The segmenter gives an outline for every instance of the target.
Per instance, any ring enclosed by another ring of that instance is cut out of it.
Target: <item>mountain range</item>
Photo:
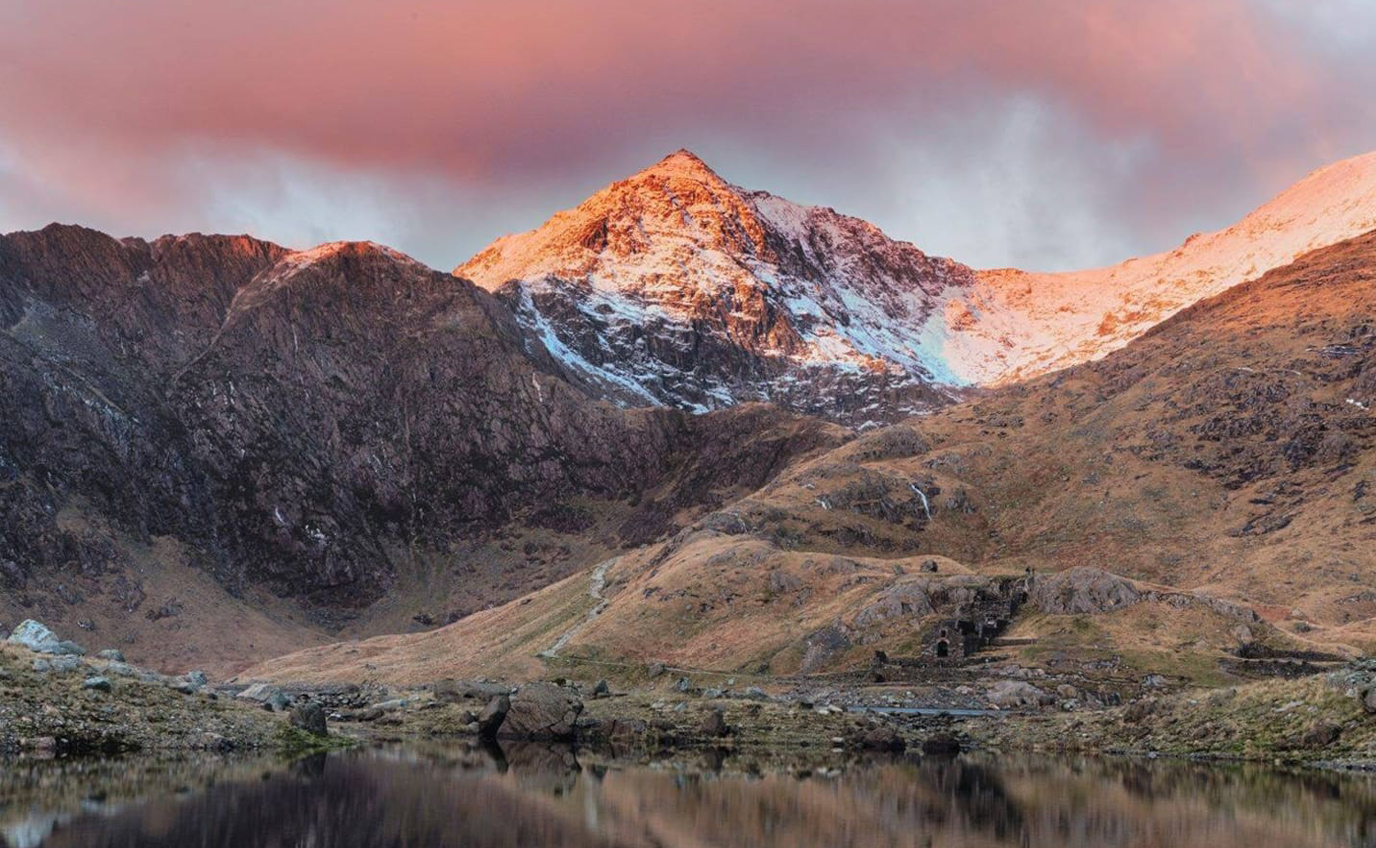
[[[958,584],[1025,570],[1108,569],[1138,594],[1176,592],[1223,622],[1192,624],[1212,647],[1239,625],[1266,637],[1366,645],[1376,604],[1360,587],[1376,577],[1357,551],[1372,538],[1373,289],[1376,153],[1320,169],[1228,230],[1193,237],[1172,252],[1087,272],[981,271],[892,239],[865,221],[734,186],[683,150],[526,233],[502,238],[447,275],[376,243],[334,243],[299,252],[242,235],[117,239],[72,225],[0,236],[0,580],[0,621],[30,617],[94,633],[152,665],[230,670],[326,641],[419,630],[371,649],[404,669],[416,644],[470,645],[465,663],[489,671],[519,643],[526,662],[584,606],[591,567],[607,585],[608,613],[564,643],[602,657],[646,651],[704,665],[739,662],[746,634],[759,641],[748,661],[788,672],[858,662],[875,644],[902,644],[889,608],[939,609]],[[929,560],[950,577],[914,579]]]
[[[1000,580],[1031,578],[1029,598],[1006,634],[1025,647],[985,653],[989,667],[1038,668],[1079,679],[1149,680],[1152,675],[1210,685],[1236,679],[1238,656],[1312,657],[1361,654],[1376,645],[1376,435],[1376,236],[1375,232],[1307,254],[1295,262],[1191,306],[1104,359],[993,390],[979,398],[871,431],[830,450],[799,457],[768,483],[649,545],[634,548],[519,600],[424,634],[340,642],[268,661],[245,672],[246,679],[346,681],[365,675],[407,686],[446,675],[533,675],[545,664],[571,671],[656,660],[680,668],[792,676],[869,668],[878,651],[897,657],[923,657],[938,627],[996,599]]]
[[[910,243],[896,241],[865,221],[729,184],[689,151],[679,151],[628,179],[612,185],[532,231],[499,239],[453,272],[500,296],[553,353],[623,404],[662,404],[698,411],[758,400],[853,425],[892,421],[952,402],[966,387],[996,385],[1101,357],[1190,304],[1293,260],[1304,253],[1376,228],[1376,153],[1318,170],[1229,229],[1193,236],[1174,251],[1091,271],[1060,273],[973,269],[954,260],[929,256]]]

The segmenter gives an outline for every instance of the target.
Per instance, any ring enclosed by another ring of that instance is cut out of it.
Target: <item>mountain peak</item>
[[[698,156],[686,148],[681,148],[638,173],[635,177],[651,176],[678,177],[683,178],[721,180],[720,176]]]
[[[936,359],[916,330],[933,312],[933,295],[961,282],[969,270],[950,261],[928,257],[910,244],[894,242],[869,223],[729,184],[689,150],[678,150],[655,164],[592,195],[575,208],[557,213],[538,229],[501,238],[454,271],[506,299],[522,323],[566,364],[625,402],[663,404],[701,411],[758,399],[856,422],[913,414],[948,401],[926,363]]]

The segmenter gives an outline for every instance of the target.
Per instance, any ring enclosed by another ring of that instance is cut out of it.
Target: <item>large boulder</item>
[[[511,697],[509,710],[498,732],[501,737],[547,740],[566,740],[573,737],[577,719],[584,708],[576,690],[551,683],[531,683],[523,686]]]
[[[54,632],[39,622],[32,620],[25,620],[14,628],[7,640],[10,644],[20,645],[36,652],[53,652],[60,641]]]
[[[1310,750],[1323,749],[1338,741],[1342,732],[1341,727],[1331,722],[1321,720],[1304,733],[1289,741],[1289,747]]]
[[[168,687],[185,694],[194,694],[207,687],[208,679],[204,672],[198,671],[192,671],[180,677],[173,678],[167,681]]]
[[[33,660],[32,667],[35,672],[42,673],[67,673],[86,669],[85,665],[77,656],[54,656],[51,660],[38,658]]]
[[[249,686],[238,694],[237,698],[255,703],[270,711],[281,712],[289,706],[290,700],[280,688],[267,683],[258,683]]]
[[[154,671],[118,661],[108,661],[104,671],[109,674],[140,679],[145,682],[164,682],[167,678]]]
[[[312,700],[307,700],[293,707],[289,714],[289,720],[291,725],[310,734],[323,737],[328,735],[326,716],[324,709],[319,703]]]
[[[724,737],[731,733],[731,729],[725,719],[723,711],[719,709],[713,709],[705,718],[700,729],[703,736],[710,738]]]
[[[990,703],[1001,709],[1010,709],[1024,707],[1035,707],[1054,702],[1054,697],[1034,686],[1023,681],[1005,680],[992,685],[987,694],[987,698]]]
[[[1141,594],[1131,580],[1091,567],[1076,567],[1054,574],[1036,577],[1029,590],[1029,601],[1043,613],[1060,615],[1073,614],[1099,614],[1131,606],[1141,600]]]
[[[959,737],[950,732],[938,731],[924,739],[922,745],[923,754],[938,756],[954,756],[959,754],[962,746]]]
[[[32,619],[24,621],[14,628],[7,640],[10,644],[20,645],[36,652],[60,655],[85,655],[85,649],[73,642],[60,640],[54,632],[41,623]]]

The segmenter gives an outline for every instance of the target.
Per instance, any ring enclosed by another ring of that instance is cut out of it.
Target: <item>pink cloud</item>
[[[872,127],[900,114],[908,122],[955,114],[994,97],[1032,96],[1054,103],[1105,139],[1145,139],[1163,162],[1212,163],[1228,158],[1259,170],[1310,158],[1315,148],[1341,146],[1329,136],[1341,98],[1315,54],[1256,4],[1237,0],[1018,0],[848,0],[740,0],[568,2],[564,0],[331,0],[243,0],[239,2],[0,0],[0,134],[34,181],[93,205],[166,206],[196,187],[163,168],[167,155],[208,146],[225,153],[272,151],[346,168],[438,175],[457,184],[497,186],[620,163],[626,155],[714,134],[823,162],[865,147]],[[1306,137],[1275,140],[1297,125],[1311,128]]]
[[[508,0],[504,2],[292,2],[186,3],[180,0],[94,4],[72,0],[46,0],[9,13],[1,61],[8,81],[0,100],[16,131],[94,133],[115,143],[155,147],[191,137],[249,141],[361,163],[445,168],[460,175],[594,151],[626,133],[629,121],[793,124],[880,105],[917,88],[938,102],[988,87],[1036,89],[1067,100],[1108,132],[1148,131],[1170,144],[1204,143],[1193,134],[1204,126],[1247,132],[1248,122],[1303,111],[1310,82],[1305,68],[1269,43],[1279,37],[1237,0],[1069,3],[1047,0],[896,3],[886,0],[657,3]]]

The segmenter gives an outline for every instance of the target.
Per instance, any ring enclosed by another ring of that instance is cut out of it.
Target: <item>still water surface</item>
[[[558,748],[524,746],[502,750],[409,747],[321,756],[293,763],[250,759],[123,760],[58,762],[0,761],[0,842],[5,848],[151,846],[256,846],[290,847],[515,846],[754,846],[854,848],[978,846],[1114,846],[1118,848],[1304,848],[1308,846],[1376,846],[1376,780],[1369,776],[1283,772],[1261,767],[1101,759],[962,757],[957,759],[905,758],[840,762],[835,769],[780,769],[708,753],[650,765],[605,763]]]

